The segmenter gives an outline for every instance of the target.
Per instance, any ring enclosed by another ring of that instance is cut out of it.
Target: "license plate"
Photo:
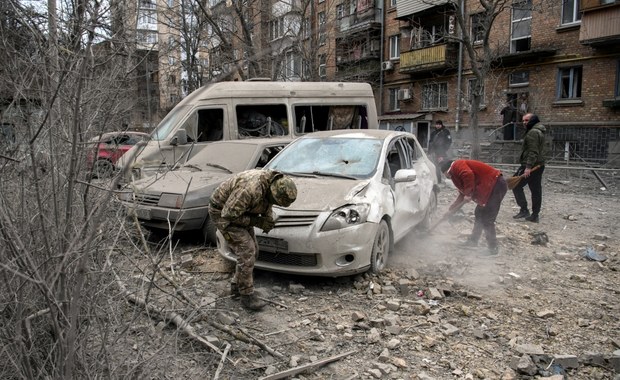
[[[288,253],[288,242],[283,239],[261,236],[257,236],[257,240],[260,250],[276,253]]]
[[[136,209],[134,210],[138,219],[146,220],[150,220],[151,218],[151,213],[149,209]]]

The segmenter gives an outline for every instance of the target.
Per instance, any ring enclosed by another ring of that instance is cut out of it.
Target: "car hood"
[[[316,178],[312,178],[294,177],[294,181],[297,187],[298,192],[296,200],[289,208],[296,210],[319,211],[332,210],[341,206],[352,202],[355,197],[360,195],[369,185],[369,180],[354,180],[324,177]]]
[[[215,171],[200,171],[174,170],[161,175],[145,178],[141,180],[133,182],[132,186],[137,192],[152,193],[175,193],[184,194],[220,183],[232,175],[230,173]]]

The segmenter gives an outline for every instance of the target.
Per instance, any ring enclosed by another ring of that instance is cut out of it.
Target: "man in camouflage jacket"
[[[266,234],[276,225],[273,217],[272,204],[287,207],[294,202],[297,196],[297,189],[291,178],[276,171],[257,169],[253,169],[239,173],[220,184],[211,197],[209,208],[209,214],[214,224],[226,240],[230,249],[237,257],[236,269],[231,284],[231,291],[233,296],[240,295],[242,306],[252,310],[260,310],[265,306],[265,302],[254,293],[253,278],[254,265],[258,251],[258,246],[254,232],[254,227],[261,228]]]
[[[431,133],[429,141],[428,153],[436,168],[436,172],[438,183],[442,183],[442,173],[440,169],[440,163],[449,158],[449,152],[452,142],[451,134],[448,129],[444,125],[442,120],[437,120],[435,124],[435,128]]]

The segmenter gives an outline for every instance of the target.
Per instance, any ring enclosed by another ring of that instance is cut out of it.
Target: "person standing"
[[[465,203],[471,200],[476,203],[474,225],[471,234],[465,244],[469,246],[477,246],[482,233],[484,230],[488,248],[488,255],[495,255],[499,253],[495,224],[503,199],[509,188],[500,170],[480,161],[464,159],[453,160],[448,160],[441,163],[441,170],[453,183],[459,192],[457,199],[450,205],[447,215],[457,210]]]
[[[520,209],[519,213],[513,216],[516,219],[524,218],[528,221],[538,223],[542,202],[542,177],[545,167],[545,138],[546,128],[540,121],[539,117],[532,113],[527,113],[523,118],[523,123],[526,129],[525,134],[523,138],[522,149],[520,157],[520,166],[514,176],[523,175],[523,178],[513,190],[515,200]],[[527,200],[524,191],[526,184],[529,188],[531,193],[532,212],[530,213]]]
[[[432,161],[435,164],[438,183],[442,182],[440,163],[448,158],[448,150],[450,149],[452,142],[451,133],[443,124],[442,120],[437,120],[435,123],[435,129],[431,132],[428,151]]]
[[[275,227],[272,205],[287,207],[293,203],[297,196],[297,189],[291,178],[273,170],[252,169],[237,174],[220,184],[211,197],[209,208],[209,216],[226,241],[230,249],[237,257],[235,272],[231,282],[231,292],[233,296],[240,296],[242,306],[251,310],[261,310],[267,303],[255,294],[253,280],[253,271],[258,249],[254,227],[261,228],[265,234]]]

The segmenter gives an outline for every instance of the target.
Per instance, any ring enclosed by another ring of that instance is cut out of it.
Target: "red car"
[[[93,176],[97,178],[109,178],[117,168],[116,164],[119,158],[130,149],[139,142],[148,140],[149,134],[141,132],[125,131],[127,132],[109,132],[92,139],[88,142],[97,144],[98,145],[89,151],[87,157],[87,162]]]

